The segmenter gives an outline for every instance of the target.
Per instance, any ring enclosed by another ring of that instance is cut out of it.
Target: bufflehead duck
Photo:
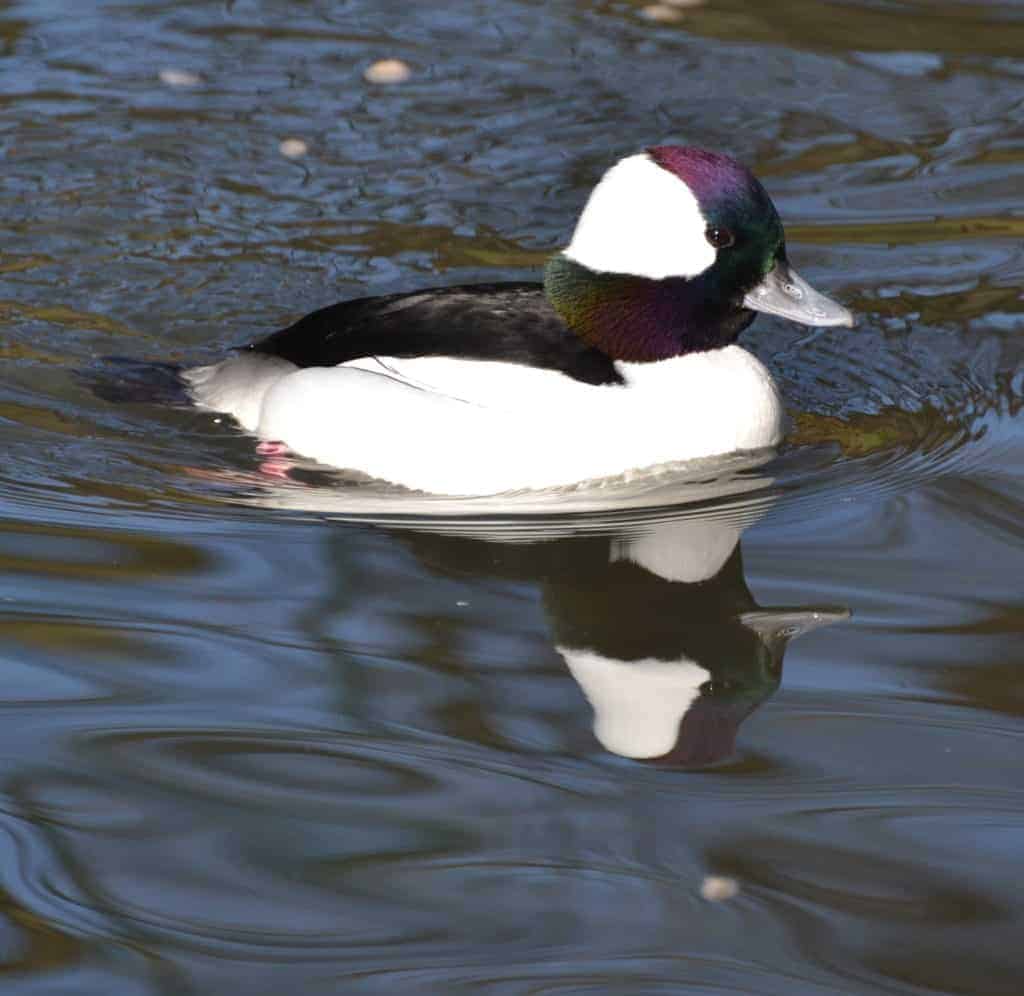
[[[314,312],[218,363],[184,371],[192,399],[200,407],[232,415],[243,428],[308,458],[417,490],[446,495],[477,495],[565,486],[671,463],[776,446],[784,433],[784,409],[768,369],[735,342],[759,311],[813,326],[852,325],[851,312],[814,290],[788,264],[783,228],[769,195],[749,170],[727,155],[691,147],[659,146],[625,158],[609,169],[591,194],[567,248],[548,261],[542,284],[516,282],[459,286],[347,301]]]

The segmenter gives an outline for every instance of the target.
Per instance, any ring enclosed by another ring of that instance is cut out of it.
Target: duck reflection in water
[[[731,756],[740,724],[780,686],[785,648],[794,637],[849,616],[848,610],[832,607],[759,607],[745,582],[739,541],[742,525],[695,516],[631,525],[610,536],[569,536],[567,527],[557,539],[526,543],[493,542],[501,533],[477,533],[478,538],[399,533],[431,567],[447,573],[457,564],[458,572],[540,584],[553,644],[593,709],[593,733],[606,750],[627,758],[676,767],[707,766]]]

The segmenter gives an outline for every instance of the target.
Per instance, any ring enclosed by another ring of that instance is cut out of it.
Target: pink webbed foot
[[[284,456],[289,452],[288,448],[284,443],[279,441],[261,440],[256,447],[257,454],[261,456],[274,457]]]
[[[291,452],[286,445],[279,441],[269,441],[265,440],[258,443],[256,449],[257,454],[266,458],[259,464],[259,471],[263,475],[279,479],[287,479],[290,471],[296,464],[287,456]]]

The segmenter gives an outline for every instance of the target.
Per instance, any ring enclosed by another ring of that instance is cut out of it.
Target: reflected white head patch
[[[700,686],[710,678],[710,672],[687,658],[671,661],[649,658],[633,661],[616,660],[586,649],[557,646],[556,650],[562,657],[594,709],[594,734],[606,749],[620,756],[639,759],[661,756],[671,751],[676,742],[683,717],[700,695]]]

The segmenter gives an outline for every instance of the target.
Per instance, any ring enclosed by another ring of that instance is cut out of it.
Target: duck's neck
[[[722,302],[713,283],[714,278],[705,273],[693,278],[669,278],[658,280],[629,275],[596,272],[560,254],[547,261],[543,282],[548,300],[568,326],[589,345],[617,360],[632,362],[652,362],[729,345],[752,320],[754,314],[729,301]]]

